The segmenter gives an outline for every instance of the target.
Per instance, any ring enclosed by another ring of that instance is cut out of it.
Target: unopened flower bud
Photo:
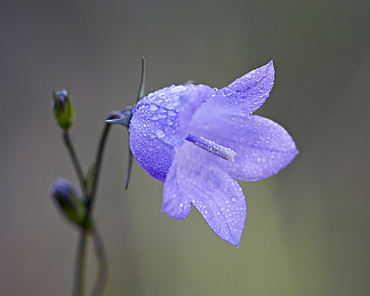
[[[75,115],[75,110],[71,102],[69,90],[61,90],[59,91],[53,91],[53,105],[52,103],[53,114],[60,127],[65,130],[69,129],[73,122]]]
[[[81,227],[85,227],[85,222],[87,211],[85,202],[77,191],[72,183],[62,178],[58,178],[53,183],[50,188],[50,194],[56,203],[60,210],[67,219]],[[91,229],[91,223],[90,221],[86,224],[87,229]]]

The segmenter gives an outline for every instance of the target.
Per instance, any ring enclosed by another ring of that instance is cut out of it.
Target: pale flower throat
[[[231,162],[234,162],[234,157],[236,156],[236,152],[229,148],[227,148],[214,142],[203,137],[198,137],[191,134],[189,134],[186,138],[187,141],[191,142],[198,147],[199,147],[215,155]]]

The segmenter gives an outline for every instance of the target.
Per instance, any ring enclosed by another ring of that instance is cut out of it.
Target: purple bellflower
[[[246,74],[221,90],[204,85],[180,85],[167,87],[150,94],[139,101],[135,108],[129,125],[131,150],[135,158],[148,174],[164,183],[164,188],[162,212],[176,219],[183,219],[190,213],[192,204],[196,207],[217,236],[238,247],[246,220],[247,208],[244,194],[236,179],[254,181],[265,178],[277,173],[292,161],[298,152],[293,139],[283,127],[269,119],[250,114],[263,105],[274,84],[274,67],[272,61],[267,64]]]

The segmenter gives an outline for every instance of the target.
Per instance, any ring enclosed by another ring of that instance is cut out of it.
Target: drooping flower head
[[[138,102],[133,112],[129,127],[131,150],[135,158],[148,174],[164,183],[164,190],[162,211],[175,219],[183,219],[189,214],[192,204],[196,207],[213,231],[221,238],[238,247],[245,223],[247,212],[245,197],[241,188],[235,179],[254,181],[268,177],[278,172],[293,160],[298,152],[293,140],[284,128],[269,119],[250,114],[263,104],[271,91],[274,81],[273,61],[248,73],[222,89],[217,89],[204,85],[180,85],[167,87],[150,94]]]

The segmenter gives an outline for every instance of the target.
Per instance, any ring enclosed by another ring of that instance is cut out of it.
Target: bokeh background
[[[247,198],[249,214],[239,249],[214,236],[196,209],[183,221],[173,220],[160,212],[163,185],[147,175],[135,164],[129,190],[124,190],[127,159],[127,133],[123,127],[114,127],[107,147],[95,215],[109,254],[109,280],[105,295],[337,295],[370,295],[370,130],[370,2],[365,0],[275,1],[250,0],[202,1],[139,0],[135,1],[2,1],[0,5],[0,91],[1,95],[0,238],[0,295],[70,295],[78,234],[60,215],[48,195],[48,187],[59,175],[78,183],[50,111],[52,89],[71,88],[77,115],[72,134],[85,169],[94,157],[97,140],[108,112],[123,108],[135,100],[140,79],[141,55],[147,59],[147,92],[191,79],[216,87],[222,87],[249,71],[273,59],[276,67],[276,82],[268,102],[256,113],[273,119],[286,127],[296,141],[300,154],[289,167],[271,178],[256,182],[241,182]],[[90,248],[89,287],[96,269],[93,253]]]

